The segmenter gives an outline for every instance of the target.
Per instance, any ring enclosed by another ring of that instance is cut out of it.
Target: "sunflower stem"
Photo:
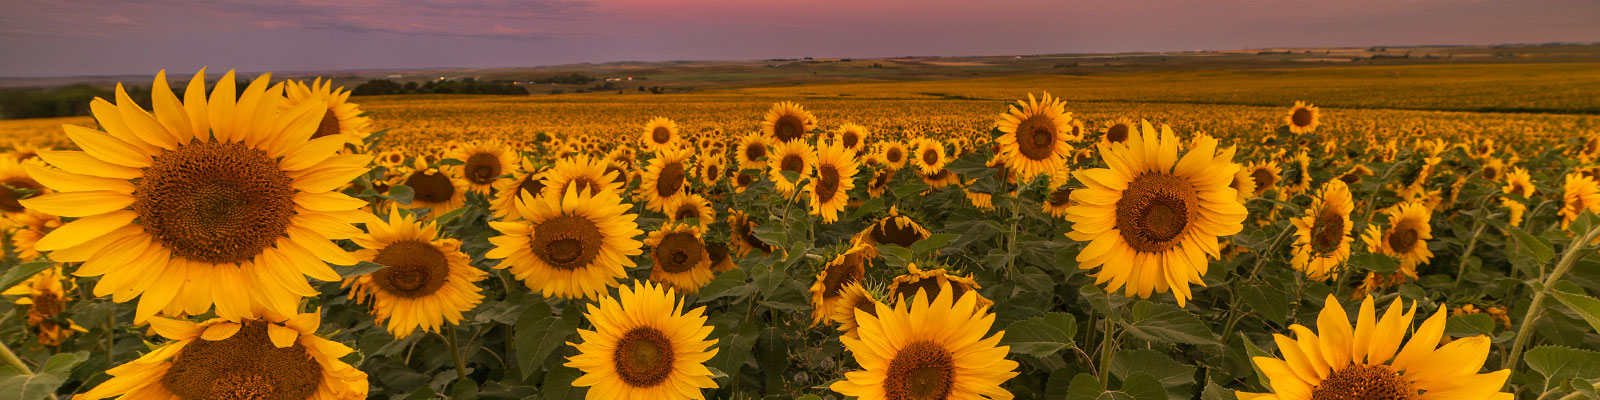
[[[1509,356],[1505,361],[1502,367],[1508,369],[1516,366],[1529,339],[1533,325],[1541,315],[1540,311],[1544,301],[1551,289],[1577,261],[1587,254],[1588,244],[1600,236],[1600,224],[1595,224],[1583,236],[1575,240],[1566,250],[1550,275],[1542,281],[1542,287],[1535,294],[1525,316],[1521,319],[1519,328]]]
[[[456,326],[450,325],[445,328],[448,333],[447,335],[443,335],[447,342],[451,350],[451,354],[455,367],[457,373],[458,379],[463,381],[467,379],[466,372],[466,368],[464,362],[460,353],[460,349],[457,344]]]
[[[1458,267],[1458,272],[1453,287],[1457,291],[1459,291],[1459,287],[1465,274],[1468,261],[1478,242],[1479,237],[1488,226],[1480,220],[1477,225],[1461,257]]]
[[[0,359],[17,370],[26,375],[32,375],[33,373],[21,359],[17,357],[9,347],[5,345],[3,341],[0,341]]]
[[[1096,370],[1100,372],[1099,376],[1102,387],[1109,385],[1109,365],[1114,352],[1112,348],[1114,344],[1112,340],[1114,336],[1115,323],[1109,314],[1105,318],[1105,325],[1104,334],[1102,340],[1100,360]]]

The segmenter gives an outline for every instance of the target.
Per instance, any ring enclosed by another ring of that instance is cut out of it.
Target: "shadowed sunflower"
[[[392,208],[387,222],[370,220],[366,225],[370,233],[351,238],[364,249],[354,252],[358,259],[386,266],[372,273],[347,279],[344,284],[351,287],[350,297],[362,303],[370,303],[377,323],[384,323],[388,331],[397,338],[403,338],[419,329],[425,332],[438,332],[442,323],[459,324],[463,313],[469,311],[482,301],[482,290],[474,283],[484,279],[487,273],[470,265],[471,258],[460,250],[461,242],[454,238],[438,239],[438,227],[432,223],[421,223],[410,217],[401,216],[398,208]],[[308,296],[316,296],[314,289]]]
[[[697,158],[696,167],[697,171],[697,175],[701,184],[706,188],[717,188],[719,181],[730,172],[725,170],[725,158],[720,152],[710,151],[706,151],[701,153]]]
[[[22,213],[10,217],[11,221],[15,223],[15,231],[11,232],[9,240],[19,260],[27,261],[37,258],[41,255],[36,246],[40,239],[62,225],[61,219],[55,215],[45,214],[30,209]]]
[[[1292,168],[1286,171],[1283,175],[1283,180],[1287,186],[1285,191],[1289,193],[1301,193],[1310,189],[1312,182],[1312,178],[1310,174],[1310,160],[1306,151],[1302,150],[1297,152],[1290,159],[1289,164]]]
[[[1414,202],[1406,202],[1383,211],[1389,216],[1388,222],[1390,226],[1379,235],[1373,235],[1376,225],[1369,226],[1369,232],[1363,239],[1374,252],[1394,257],[1400,260],[1399,271],[1411,279],[1417,279],[1416,268],[1420,265],[1426,265],[1433,255],[1427,244],[1427,240],[1433,238],[1430,225],[1431,211],[1424,205]]]
[[[738,269],[738,266],[733,260],[730,253],[731,251],[728,244],[717,242],[708,242],[706,248],[707,253],[710,258],[712,272],[723,272]]]
[[[658,117],[650,120],[645,124],[644,129],[641,134],[640,140],[644,145],[645,150],[652,152],[656,152],[677,148],[680,141],[679,133],[677,123],[670,119],[662,117]]]
[[[1075,119],[1071,121],[1067,130],[1068,140],[1073,142],[1082,141],[1087,133],[1084,128],[1083,121]]]
[[[1569,228],[1570,223],[1585,211],[1600,213],[1600,187],[1593,178],[1574,173],[1566,175],[1563,187],[1563,206],[1558,212],[1561,217],[1561,227],[1564,231]]]
[[[345,345],[316,336],[315,331],[320,324],[320,316],[316,313],[299,314],[289,318],[276,317],[269,313],[267,318],[248,318],[234,323],[219,318],[200,323],[156,317],[150,319],[150,326],[155,333],[172,340],[135,360],[105,371],[111,378],[76,398],[93,400],[116,396],[128,399],[365,399],[368,393],[368,375],[339,359],[354,350]]]
[[[550,170],[544,173],[544,185],[542,196],[549,197],[561,197],[570,187],[593,196],[598,195],[598,191],[610,191],[618,194],[622,193],[623,181],[619,180],[620,171],[613,170],[607,162],[602,159],[589,157],[585,154],[572,157],[567,157],[557,160]]]
[[[1314,132],[1319,125],[1319,117],[1320,111],[1318,107],[1302,101],[1297,101],[1294,105],[1288,112],[1284,119],[1284,122],[1292,133],[1298,134],[1302,134]]]
[[[898,141],[885,141],[878,144],[880,158],[887,167],[891,170],[898,170],[903,168],[907,162],[909,152],[904,144]]]
[[[686,224],[689,219],[696,219],[696,226],[702,230],[707,229],[709,225],[715,221],[715,214],[711,202],[698,194],[691,194],[680,198],[665,207],[665,212],[669,222],[676,223],[682,222]]]
[[[413,189],[413,198],[411,203],[405,206],[409,208],[428,208],[428,212],[423,218],[433,218],[465,206],[469,183],[455,174],[455,169],[430,168],[418,158],[414,171],[398,177],[390,184],[395,185],[404,185]]]
[[[707,339],[714,327],[706,325],[705,307],[684,311],[685,304],[670,287],[636,280],[633,285],[620,287],[617,297],[608,296],[598,299],[598,304],[588,304],[585,316],[595,330],[578,330],[582,343],[566,342],[580,353],[567,358],[565,366],[577,369],[585,373],[572,382],[572,386],[588,387],[587,399],[704,399],[703,389],[718,387],[705,363],[717,354],[716,339]]]
[[[785,197],[793,196],[799,188],[800,181],[808,178],[812,173],[817,162],[818,154],[812,146],[802,141],[776,143],[769,159],[769,179],[773,181],[776,189]],[[783,175],[784,171],[792,172],[797,175],[793,180]]]
[[[514,151],[499,142],[476,142],[469,145],[463,146],[448,154],[446,158],[461,161],[465,164],[455,167],[459,170],[458,174],[468,183],[468,189],[481,195],[487,196],[500,180],[504,180],[502,176],[512,173],[517,167],[517,157]]]
[[[673,150],[666,150],[657,153],[656,157],[651,159],[639,188],[645,199],[647,208],[654,211],[662,211],[668,203],[675,201],[686,195],[687,190],[689,166],[685,162],[692,153],[692,149],[680,148]]]
[[[1072,191],[1076,188],[1069,186],[1071,175],[1071,167],[1060,166],[1050,174],[1049,188],[1053,188],[1046,196],[1041,203],[1043,212],[1048,213],[1054,217],[1064,217],[1071,204],[1070,198]]]
[[[911,141],[913,151],[910,158],[911,164],[915,165],[918,171],[924,176],[936,174],[944,170],[944,166],[949,162],[944,145],[938,141],[923,137]]]
[[[350,224],[371,216],[358,210],[367,203],[335,191],[369,170],[370,155],[335,155],[345,145],[341,136],[310,139],[327,107],[321,100],[308,100],[279,113],[283,84],[268,86],[270,76],[263,74],[236,97],[232,71],[222,78],[207,100],[203,70],[192,79],[182,102],[171,92],[163,72],[157,75],[151,92],[155,114],[143,110],[119,86],[116,105],[98,98],[91,103],[92,112],[105,131],[64,124],[66,134],[82,151],[48,151],[38,155],[55,168],[26,164],[30,176],[56,192],[20,201],[23,206],[48,214],[75,218],[39,240],[35,247],[57,262],[83,262],[74,275],[101,276],[92,293],[121,303],[140,297],[134,320],[141,323],[158,312],[193,315],[206,313],[215,304],[217,315],[232,321],[248,316],[254,303],[287,315],[301,298],[290,290],[291,282],[303,280],[302,275],[332,282],[340,277],[327,263],[353,266],[355,258],[329,240],[350,238],[361,232]]]
[[[1100,147],[1108,147],[1115,143],[1124,143],[1132,136],[1139,134],[1138,127],[1130,120],[1126,118],[1118,118],[1118,119],[1107,122],[1099,142]]]
[[[824,321],[832,310],[835,302],[839,301],[844,285],[861,281],[864,275],[868,262],[863,253],[867,246],[859,243],[855,243],[844,252],[836,256],[819,271],[814,283],[808,291],[813,309],[813,326]]]
[[[870,198],[876,198],[881,197],[884,193],[888,191],[888,186],[892,181],[896,170],[886,168],[873,170],[871,178],[867,181],[866,190]]]
[[[762,123],[763,134],[770,140],[787,143],[801,139],[816,126],[816,120],[812,114],[796,103],[786,101],[774,105],[766,114]]]
[[[699,228],[682,224],[671,224],[649,234],[644,243],[652,248],[651,256],[653,263],[650,280],[665,284],[683,293],[695,293],[715,277],[711,268],[711,259]]]
[[[837,131],[837,142],[852,153],[859,153],[865,146],[865,141],[871,136],[871,132],[865,127],[857,124],[847,123],[839,127]]]
[[[288,101],[280,104],[280,110],[286,111],[303,102],[310,100],[320,101],[327,106],[311,138],[315,139],[327,136],[342,136],[346,143],[361,149],[364,145],[364,140],[371,135],[370,119],[362,115],[364,111],[357,104],[347,102],[352,92],[341,87],[333,88],[331,79],[325,80],[319,77],[309,86],[302,81],[289,81],[284,92]]]
[[[1446,307],[1442,307],[1413,331],[1408,341],[1403,341],[1415,317],[1416,306],[1403,310],[1400,302],[1393,302],[1379,318],[1371,296],[1362,301],[1353,329],[1346,311],[1331,294],[1316,321],[1316,332],[1297,323],[1289,327],[1296,337],[1273,334],[1281,357],[1253,357],[1254,364],[1270,383],[1271,393],[1235,392],[1240,400],[1383,399],[1513,399],[1513,394],[1498,392],[1510,375],[1510,369],[1480,374],[1491,347],[1490,337],[1482,335],[1454,340],[1440,347],[1446,323]]]
[[[730,230],[730,243],[736,256],[742,258],[752,251],[759,251],[764,254],[770,254],[774,248],[755,236],[753,231],[756,224],[749,220],[749,216],[740,210],[731,209],[727,220]]]
[[[77,288],[72,279],[64,276],[60,265],[55,265],[40,272],[11,288],[5,289],[0,295],[20,297],[15,300],[15,304],[28,306],[25,319],[36,335],[40,346],[51,347],[58,346],[75,332],[87,333],[88,331],[70,319],[60,317],[71,299],[69,294]]]
[[[1170,288],[1181,308],[1191,296],[1189,284],[1205,285],[1201,278],[1206,273],[1210,259],[1219,257],[1218,237],[1237,234],[1248,212],[1228,185],[1239,165],[1232,163],[1233,148],[1217,152],[1215,139],[1203,138],[1180,159],[1178,153],[1179,141],[1169,127],[1163,126],[1159,134],[1147,121],[1140,134],[1131,136],[1126,143],[1100,147],[1100,153],[1110,168],[1077,170],[1074,176],[1087,187],[1073,191],[1066,219],[1075,225],[1067,236],[1073,240],[1090,242],[1077,257],[1080,269],[1098,269],[1095,282],[1110,292],[1126,286],[1125,295],[1147,298],[1154,292],[1165,293]]]
[[[630,256],[641,254],[641,243],[634,238],[642,234],[636,222],[637,215],[627,213],[631,206],[622,202],[615,192],[603,191],[596,195],[570,188],[562,197],[547,196],[536,198],[525,194],[516,205],[525,221],[489,221],[490,226],[503,235],[488,239],[496,247],[485,254],[488,259],[504,259],[495,269],[510,268],[512,273],[527,286],[547,297],[597,299],[609,286],[617,286],[619,278],[625,277],[624,267],[636,266]]]
[[[0,214],[5,217],[14,218],[24,213],[26,209],[19,201],[24,198],[50,194],[50,190],[30,176],[28,170],[24,167],[24,163],[12,155],[0,155],[0,186],[0,209]],[[43,163],[36,159],[25,163],[38,165]]]
[[[899,304],[913,297],[919,292],[926,292],[935,297],[944,289],[954,290],[954,296],[961,296],[967,292],[975,292],[982,288],[970,274],[966,276],[955,275],[942,268],[927,270],[921,269],[911,263],[907,268],[907,273],[894,278],[887,289],[888,300],[890,304]],[[978,293],[977,298],[979,307],[987,307],[992,306],[994,302]]]
[[[509,221],[523,218],[514,204],[525,194],[536,198],[542,196],[545,188],[544,170],[538,169],[524,160],[522,167],[515,171],[512,179],[499,181],[496,185],[494,195],[490,202],[491,209],[494,216],[500,219]]]
[[[931,233],[908,216],[900,215],[896,206],[891,206],[889,215],[875,222],[859,233],[854,236],[853,240],[870,246],[863,253],[869,258],[877,258],[879,254],[877,247],[885,244],[904,247],[909,249],[912,244],[931,236]]]
[[[742,137],[737,151],[736,152],[740,170],[763,170],[768,166],[769,143],[768,139],[763,135],[756,133],[749,133]]]
[[[1037,99],[1030,93],[1027,101],[1018,100],[1016,105],[1010,107],[1007,113],[1001,114],[996,123],[1002,135],[994,141],[999,145],[999,158],[1006,160],[1005,165],[1014,170],[1024,180],[1030,180],[1034,177],[1053,171],[1071,155],[1074,149],[1067,142],[1071,136],[1073,116],[1064,110],[1065,103],[1045,92],[1042,99]]]
[[[858,339],[846,336],[839,338],[863,370],[846,372],[845,379],[834,382],[829,388],[841,394],[867,400],[932,399],[1010,399],[1014,396],[1000,385],[1017,374],[1018,362],[1005,359],[1010,347],[998,345],[1005,332],[1000,331],[984,339],[996,319],[981,302],[975,292],[959,294],[952,290],[939,290],[936,294],[924,291],[893,306],[878,304],[874,313],[856,310]]]
[[[929,188],[923,192],[924,196],[934,190],[950,186],[960,182],[959,176],[947,169],[941,169],[932,174],[917,174]]]
[[[1275,189],[1277,184],[1280,180],[1281,169],[1276,161],[1267,161],[1261,162],[1251,161],[1243,169],[1253,183],[1254,190],[1252,194],[1255,197],[1262,197],[1267,191]]]
[[[1297,230],[1292,263],[1294,268],[1303,272],[1310,280],[1323,281],[1337,277],[1337,269],[1349,258],[1350,250],[1352,223],[1349,217],[1355,206],[1347,186],[1341,181],[1333,180],[1326,183],[1306,211],[1306,216],[1291,220]]]
[[[866,288],[860,280],[845,283],[841,288],[837,296],[832,302],[832,309],[827,311],[828,319],[835,324],[844,337],[859,338],[857,327],[856,312],[857,310],[876,317],[876,306],[881,303],[875,293],[881,290],[881,286],[872,291]]]
[[[818,150],[814,177],[807,186],[806,191],[809,198],[809,215],[820,215],[823,223],[832,223],[838,220],[838,214],[843,211],[849,199],[848,192],[855,187],[854,180],[859,168],[852,152],[836,142],[823,144]]]

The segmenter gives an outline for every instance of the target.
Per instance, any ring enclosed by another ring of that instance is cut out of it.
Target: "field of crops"
[[[1595,399],[1600,376],[1600,169],[1600,65],[1575,63],[1322,68],[1275,71],[1187,71],[717,89],[701,93],[352,97],[323,83],[257,79],[247,86],[159,76],[152,106],[117,97],[93,103],[94,117],[0,121],[0,204],[6,241],[0,286],[11,306],[0,319],[0,399],[80,398],[425,399],[795,398],[814,399]]]

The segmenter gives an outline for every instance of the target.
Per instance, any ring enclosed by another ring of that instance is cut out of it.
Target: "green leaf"
[[[455,209],[440,215],[434,218],[433,221],[440,227],[444,226],[453,220],[459,217],[467,211],[473,209],[470,207],[459,207]]]
[[[1186,311],[1172,305],[1141,300],[1133,305],[1127,328],[1130,333],[1142,339],[1168,343],[1184,343],[1200,345],[1221,345],[1215,335],[1201,319]]]
[[[1552,295],[1563,304],[1577,313],[1594,328],[1595,332],[1600,333],[1600,300],[1584,294],[1582,290],[1569,282],[1563,281],[1556,284],[1552,289]]]
[[[755,292],[755,287],[747,283],[748,275],[741,269],[734,269],[722,273],[706,285],[700,292],[700,301],[707,301],[724,297],[731,297],[740,298]]]
[[[583,375],[582,371],[559,364],[551,368],[550,373],[546,374],[540,388],[543,399],[552,400],[568,399],[573,400],[585,398],[586,389],[572,386],[571,383]]]
[[[54,393],[71,374],[72,369],[88,359],[88,351],[73,353],[59,353],[51,356],[41,368],[33,374],[20,374],[12,375],[0,381],[0,400],[30,400],[43,399]]]
[[[1574,392],[1583,394],[1588,399],[1600,399],[1600,392],[1597,391],[1593,383],[1584,378],[1574,378],[1569,381],[1568,386],[1571,386]]]
[[[1149,374],[1142,372],[1133,372],[1128,378],[1124,379],[1120,391],[1128,395],[1137,400],[1168,400],[1167,392],[1161,382]]]
[[[346,279],[369,274],[377,271],[386,267],[385,265],[367,261],[359,261],[356,265],[349,267],[342,267],[338,268],[340,277]]]
[[[1258,357],[1272,357],[1272,355],[1262,350],[1242,332],[1238,334],[1245,348],[1246,358],[1255,372],[1260,384],[1264,387],[1270,387],[1270,378],[1254,363],[1253,358]]]
[[[1196,368],[1174,361],[1171,355],[1151,349],[1120,350],[1114,355],[1109,367],[1113,376],[1124,380],[1129,379],[1133,373],[1146,373],[1157,379],[1164,387],[1185,389],[1195,383],[1194,378]]]
[[[1374,253],[1364,253],[1351,256],[1347,262],[1351,267],[1360,268],[1374,272],[1378,274],[1392,274],[1398,266],[1398,261],[1392,257],[1386,255]]]
[[[452,384],[453,389],[451,391],[452,395],[450,400],[476,400],[478,397],[478,386],[476,382],[470,379],[458,380]]]
[[[1546,263],[1553,259],[1555,255],[1551,244],[1545,239],[1531,235],[1517,227],[1512,226],[1507,228],[1517,245],[1517,251],[1527,254],[1533,257],[1536,262],[1541,263]]]
[[[1288,298],[1288,293],[1264,284],[1253,284],[1240,287],[1241,300],[1256,313],[1272,321],[1281,325],[1285,323],[1290,312],[1291,302]]]
[[[6,271],[4,275],[0,275],[0,290],[11,288],[19,284],[23,281],[54,265],[52,261],[34,261],[13,266]]]
[[[439,161],[438,164],[442,166],[458,166],[465,165],[464,161],[451,158],[446,158]]]
[[[919,179],[910,179],[894,188],[893,192],[896,198],[904,198],[909,197],[915,194],[928,189],[930,187]]]
[[[1561,381],[1571,378],[1583,378],[1600,377],[1600,352],[1555,346],[1538,346],[1528,351],[1525,356],[1525,362],[1533,369],[1545,377],[1547,382],[1554,382]]]
[[[880,255],[884,258],[886,265],[896,270],[902,270],[907,265],[914,261],[911,251],[898,245],[890,245],[883,245],[878,248]]]
[[[1234,391],[1223,388],[1208,380],[1208,381],[1201,395],[1201,400],[1237,400]]]
[[[567,338],[574,333],[577,327],[576,315],[563,315],[561,319],[553,315],[549,306],[541,297],[535,297],[520,315],[517,323],[513,328],[513,339],[518,365],[525,379],[534,371],[539,369],[542,362],[557,348],[563,345]]]
[[[405,185],[394,185],[389,189],[384,197],[385,197],[401,205],[410,205],[414,199],[414,189]]]
[[[933,233],[927,238],[916,242],[911,245],[911,252],[919,257],[926,255],[932,254],[936,251],[945,247],[957,238],[958,236],[944,233]]]
[[[1479,313],[1454,316],[1448,318],[1444,333],[1449,336],[1461,338],[1483,335],[1493,336],[1494,323],[1492,319],[1488,314]]]
[[[1105,392],[1105,388],[1101,384],[1093,375],[1086,373],[1080,373],[1071,380],[1068,391],[1067,399],[1095,399]]]
[[[1069,313],[1050,312],[1040,316],[1014,322],[1008,326],[1000,344],[1010,346],[1010,352],[1030,355],[1037,358],[1047,357],[1061,350],[1074,347],[1073,337],[1076,333],[1076,321]]]

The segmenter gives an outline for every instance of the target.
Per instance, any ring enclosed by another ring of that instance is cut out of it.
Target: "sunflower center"
[[[336,135],[340,133],[340,126],[338,118],[332,109],[328,109],[325,113],[320,121],[318,128],[312,135],[311,138],[314,139],[332,135]]]
[[[914,223],[909,221],[897,221],[893,219],[886,219],[879,223],[871,232],[873,239],[879,243],[884,243],[897,245],[909,248],[912,244],[925,238],[918,230]]]
[[[60,314],[63,309],[63,303],[60,295],[54,292],[42,292],[31,295],[32,304],[29,309],[28,313],[31,319],[35,316],[43,317],[40,319],[48,319]]]
[[[527,174],[518,185],[518,190],[517,197],[526,194],[533,197],[537,197],[541,194],[545,187],[544,181],[540,178],[538,174]]]
[[[816,188],[816,194],[821,202],[827,202],[834,198],[838,191],[841,177],[836,167],[829,165],[821,165],[818,171],[818,182]]]
[[[455,188],[449,177],[441,171],[433,170],[413,172],[405,181],[404,185],[413,188],[414,200],[430,203],[446,203],[455,195]]]
[[[922,400],[947,399],[953,392],[954,366],[952,355],[940,345],[928,340],[922,340],[910,344],[898,351],[891,361],[883,384],[886,392],[886,398],[892,400]]]
[[[1353,185],[1360,182],[1361,178],[1360,175],[1353,172],[1339,176],[1339,180],[1340,180],[1348,185]]]
[[[32,191],[36,192],[44,187],[31,179],[19,177],[6,180],[0,183],[10,187],[8,188],[0,188],[0,211],[11,213],[17,213],[22,212],[26,209],[21,205],[19,200],[23,198],[27,193],[23,191]]]
[[[1117,143],[1124,142],[1128,139],[1131,128],[1128,124],[1116,124],[1107,129],[1106,140],[1113,143]]]
[[[494,155],[486,153],[477,153],[469,157],[465,163],[464,169],[467,180],[475,184],[483,185],[491,183],[502,174],[502,167],[499,158]]]
[[[675,351],[671,342],[661,331],[650,327],[639,327],[627,332],[618,341],[613,359],[618,377],[632,387],[652,387],[665,382],[674,369]]]
[[[671,273],[680,273],[688,271],[700,264],[706,254],[704,246],[699,239],[689,232],[677,232],[666,235],[655,249],[653,253],[654,260],[665,271]]]
[[[621,186],[626,186],[629,179],[629,174],[620,167],[616,165],[608,165],[602,174],[602,177],[606,175],[614,176],[613,181]]]
[[[292,179],[280,170],[277,162],[264,151],[248,147],[241,143],[193,142],[157,156],[136,187],[134,208],[146,230],[174,253],[187,259],[215,264],[242,262],[253,258],[284,235],[294,213]]]
[[[1395,252],[1400,254],[1409,253],[1417,243],[1419,237],[1419,233],[1415,228],[1408,226],[1400,226],[1392,233],[1387,240],[1389,245]]]
[[[921,155],[921,159],[923,164],[930,165],[937,165],[940,159],[940,155],[936,150],[932,149],[927,149],[922,151]]]
[[[1198,217],[1197,192],[1189,182],[1182,178],[1168,173],[1152,172],[1141,175],[1130,183],[1116,205],[1116,227],[1129,246],[1141,252],[1158,252],[1167,250],[1177,245],[1181,235],[1189,224]]]
[[[1327,254],[1336,251],[1342,243],[1345,226],[1345,217],[1332,209],[1324,209],[1314,222],[1311,232],[1311,244],[1314,251],[1320,254]]]
[[[1033,160],[1042,160],[1047,159],[1054,153],[1057,133],[1056,127],[1049,117],[1042,114],[1032,116],[1020,123],[1016,130],[1015,140],[1022,155]]]
[[[1411,383],[1385,365],[1366,365],[1352,364],[1336,371],[1314,388],[1310,396],[1310,400],[1407,400],[1416,398],[1418,393]]]
[[[530,247],[532,251],[553,268],[564,270],[574,270],[588,266],[599,253],[604,238],[596,224],[587,218],[574,215],[562,215],[547,220],[536,225]]]
[[[444,285],[449,274],[449,266],[445,254],[430,244],[416,240],[407,240],[393,243],[380,250],[373,262],[387,266],[373,273],[372,279],[379,288],[392,295],[407,298],[423,297],[434,293]]]
[[[893,147],[888,149],[885,153],[885,157],[889,163],[897,163],[901,162],[904,155],[901,149],[897,147]]]
[[[1296,108],[1291,117],[1292,122],[1295,126],[1300,127],[1309,126],[1312,121],[1312,114],[1310,110],[1306,108]]]
[[[774,125],[774,133],[778,139],[784,142],[788,142],[801,137],[805,132],[801,119],[792,115],[784,115],[778,119]]]
[[[652,130],[651,137],[652,141],[657,144],[665,144],[669,142],[671,138],[671,133],[669,129],[665,127],[657,127]]]
[[[1257,168],[1251,172],[1251,177],[1256,184],[1256,191],[1258,194],[1263,192],[1266,190],[1277,181],[1277,177],[1270,171],[1265,168]]]
[[[767,151],[765,144],[755,143],[751,143],[745,147],[744,154],[746,159],[750,161],[761,161],[766,159]]]
[[[322,366],[297,342],[281,349],[273,345],[267,333],[267,323],[259,320],[246,320],[238,332],[229,338],[218,341],[196,339],[184,346],[173,360],[171,368],[161,379],[163,386],[181,399],[237,399],[292,400],[308,399],[315,394],[323,378]]]
[[[669,197],[678,194],[682,189],[685,183],[685,171],[682,162],[672,162],[667,164],[662,168],[657,181],[656,191],[658,196],[663,197]]]
[[[740,186],[747,186],[753,183],[756,179],[754,176],[742,173],[739,173],[735,178],[735,182]]]
[[[719,264],[728,259],[729,253],[729,249],[727,245],[723,243],[709,243],[706,247],[707,253],[713,265]]]
[[[922,278],[914,282],[898,285],[891,294],[893,301],[899,301],[902,297],[907,301],[912,301],[918,292],[925,292],[927,297],[930,301],[939,296],[942,290],[939,283],[942,279],[935,277]],[[951,297],[959,299],[967,291],[967,287],[960,282],[948,282],[952,290]]]
[[[854,308],[876,317],[876,302],[869,298],[864,297],[854,304]]]
[[[783,170],[799,173],[804,166],[804,161],[801,156],[793,154],[787,154],[780,161],[780,169]]]
[[[843,146],[849,149],[854,149],[859,142],[859,136],[856,132],[852,131],[847,131],[841,134],[841,139]]]
[[[860,281],[864,274],[864,266],[860,255],[852,254],[846,254],[840,262],[829,265],[823,279],[823,297],[829,299],[838,297],[844,286],[852,282]]]
[[[1073,190],[1072,188],[1060,188],[1051,192],[1047,200],[1050,205],[1054,207],[1062,207],[1067,206],[1070,200],[1070,196]]]
[[[586,192],[591,196],[595,196],[599,194],[602,189],[599,184],[586,175],[573,178],[566,182],[561,191],[563,194],[570,189],[576,189],[577,194]]]
[[[1482,174],[1485,179],[1492,180],[1497,180],[1499,173],[1499,168],[1492,165],[1483,168]]]
[[[892,177],[891,173],[887,170],[882,170],[875,174],[870,184],[873,188],[885,188],[890,181]]]
[[[690,202],[683,202],[675,211],[672,218],[675,221],[679,221],[691,218],[699,218],[699,210],[697,206]]]

